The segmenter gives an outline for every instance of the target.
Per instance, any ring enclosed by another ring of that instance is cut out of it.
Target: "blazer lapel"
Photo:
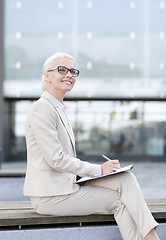
[[[75,140],[72,128],[67,118],[67,116],[65,116],[65,114],[62,110],[58,103],[57,102],[54,98],[55,97],[51,95],[48,91],[44,91],[41,96],[42,97],[46,98],[52,105],[53,103],[53,105],[59,116],[63,124],[66,129],[71,141],[74,151],[75,151]]]

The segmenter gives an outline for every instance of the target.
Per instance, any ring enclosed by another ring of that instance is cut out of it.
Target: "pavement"
[[[143,192],[144,197],[147,198],[166,198],[166,162],[154,162],[145,161],[141,162],[134,162],[133,164],[133,168],[131,171],[135,174]],[[29,197],[23,195],[23,193],[24,177],[0,177],[0,201],[16,201],[29,200]],[[4,163],[1,165],[0,174],[4,172],[9,172],[11,176],[11,172],[25,173],[26,166],[26,162],[17,162],[11,163]],[[121,165],[122,167],[133,163],[130,162],[122,162]]]

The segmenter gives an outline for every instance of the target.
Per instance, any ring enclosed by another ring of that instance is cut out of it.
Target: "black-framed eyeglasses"
[[[68,71],[71,73],[72,77],[77,77],[79,74],[79,70],[73,68],[69,69],[67,67],[63,66],[59,66],[54,68],[53,68],[47,71],[48,72],[55,71],[53,70],[58,70],[58,71],[60,74],[65,75],[69,72]]]

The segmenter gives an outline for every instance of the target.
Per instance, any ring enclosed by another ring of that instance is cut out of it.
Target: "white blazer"
[[[27,117],[26,126],[27,161],[27,167],[24,186],[24,194],[30,196],[52,196],[69,194],[75,192],[79,189],[79,185],[75,183],[76,175],[82,176],[101,175],[101,166],[82,161],[76,157],[75,145],[75,141],[72,129],[65,115],[55,98],[48,91],[44,91],[39,100],[36,101]]]

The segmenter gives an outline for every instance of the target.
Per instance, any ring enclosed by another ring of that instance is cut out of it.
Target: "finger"
[[[120,168],[120,164],[115,164],[115,165],[117,168],[118,170]]]
[[[111,162],[119,164],[119,160],[117,159],[113,159],[115,160],[111,160]]]
[[[119,169],[118,165],[117,167],[113,167],[113,171],[117,171]]]

